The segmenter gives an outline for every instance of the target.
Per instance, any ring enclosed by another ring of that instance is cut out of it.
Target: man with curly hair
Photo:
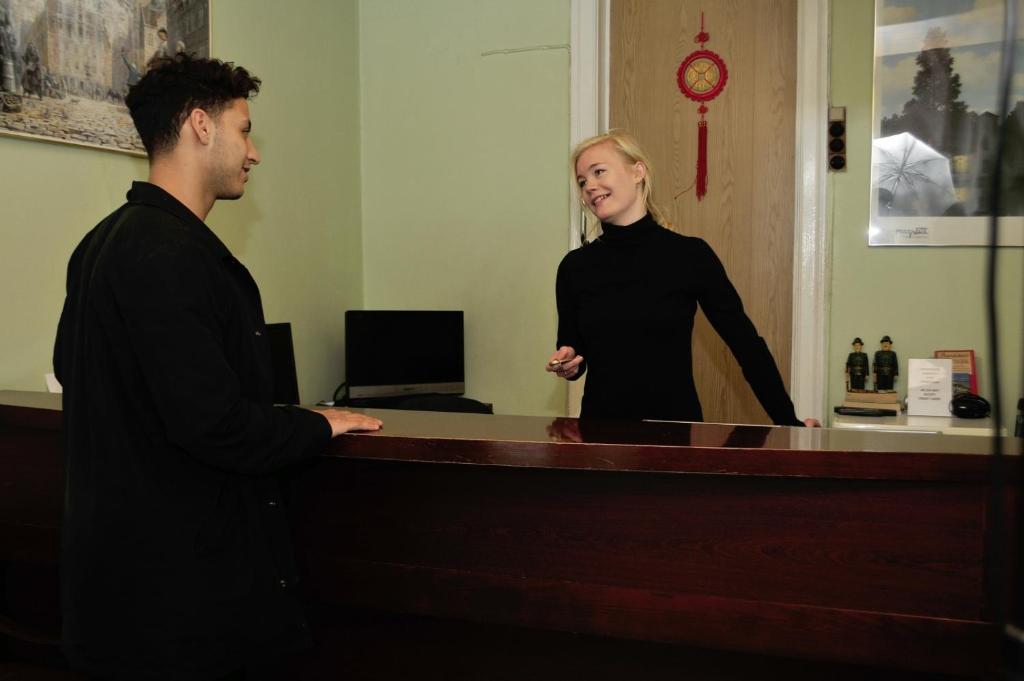
[[[352,430],[377,430],[378,419],[342,411],[273,406],[270,356],[259,292],[250,274],[204,222],[217,199],[239,199],[260,156],[252,140],[248,98],[258,92],[261,81],[232,63],[180,55],[156,61],[125,99],[149,158],[149,182],[134,182],[124,204],[90,231],[73,253],[68,267],[67,294],[55,344],[54,365],[64,389],[67,484],[61,563],[64,650],[74,666],[103,679],[162,680],[272,678],[254,672],[309,644],[308,629],[295,596],[296,575],[277,472],[317,455],[333,436]]]

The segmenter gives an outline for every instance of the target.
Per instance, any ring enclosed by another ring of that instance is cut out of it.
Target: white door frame
[[[796,108],[793,282],[790,392],[799,417],[814,417],[824,422],[827,385],[829,270],[826,177],[827,154],[825,129],[828,107],[829,3],[825,0],[798,0],[798,24]],[[610,0],[571,0],[570,73],[570,145],[608,129]],[[570,197],[569,220],[569,248],[578,247],[581,208],[574,194]],[[570,382],[567,414],[578,415],[582,393],[582,381]]]
[[[831,282],[830,269],[830,239],[827,217],[827,165],[828,161],[826,131],[829,104],[830,4],[827,0],[798,0],[798,25],[796,107],[793,284],[791,358],[791,393],[798,417],[815,417],[825,425],[828,381],[828,317]]]

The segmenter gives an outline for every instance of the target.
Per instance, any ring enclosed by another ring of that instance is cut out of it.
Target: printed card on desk
[[[908,374],[908,415],[927,416],[950,416],[950,404],[952,397],[952,359],[910,359]]]

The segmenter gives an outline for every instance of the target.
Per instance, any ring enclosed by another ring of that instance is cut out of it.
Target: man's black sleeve
[[[299,408],[281,408],[258,402],[243,392],[243,384],[228,358],[224,340],[230,316],[220,309],[214,291],[224,288],[224,274],[211,267],[211,257],[197,245],[161,235],[156,228],[153,247],[140,256],[120,259],[109,268],[111,292],[126,330],[133,364],[139,367],[168,439],[190,455],[206,464],[231,471],[256,475],[269,473],[320,452],[331,438],[331,427],[323,415]]]

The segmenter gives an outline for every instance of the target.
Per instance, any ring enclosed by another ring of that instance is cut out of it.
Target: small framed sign
[[[950,405],[952,398],[952,359],[909,359],[907,409],[908,415],[925,416],[951,416]]]

